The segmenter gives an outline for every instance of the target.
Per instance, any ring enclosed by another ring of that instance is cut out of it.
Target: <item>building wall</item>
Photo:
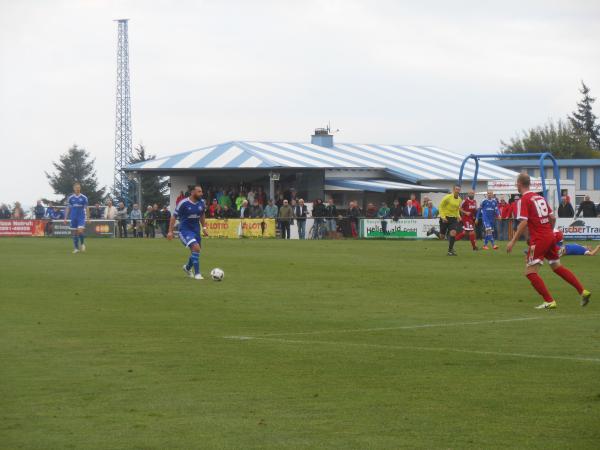
[[[180,191],[186,192],[189,185],[193,185],[196,181],[196,177],[192,175],[170,175],[170,196],[169,207],[172,213],[174,211],[176,204],[176,200],[180,193]]]
[[[585,195],[589,195],[592,201],[596,203],[600,203],[600,167],[574,166],[576,167],[559,167],[560,179],[573,179],[575,182],[576,195],[574,200],[576,205]],[[530,166],[524,167],[507,167],[518,172],[524,171],[528,173],[532,176],[537,177],[541,176],[539,166],[534,167]],[[552,167],[546,167],[546,178],[554,178],[554,172]]]

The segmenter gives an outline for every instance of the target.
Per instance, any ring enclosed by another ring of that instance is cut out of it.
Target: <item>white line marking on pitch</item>
[[[323,330],[300,332],[278,333],[272,333],[261,335],[260,337],[290,336],[299,335],[308,335],[331,334],[346,333],[369,332],[400,330],[420,329],[442,327],[465,326],[487,324],[501,323],[548,319],[553,319],[577,317],[581,316],[557,316],[551,317],[539,315],[537,316],[512,318],[506,319],[498,319],[482,321],[464,322],[437,323],[387,327],[352,329],[330,330]],[[582,316],[581,317],[599,316],[598,314]]]
[[[288,344],[310,344],[372,348],[395,350],[410,350],[440,352],[452,352],[483,355],[507,357],[514,357],[534,359],[542,359],[563,360],[600,363],[600,359],[587,357],[578,357],[551,355],[545,355],[521,353],[474,350],[456,348],[432,347],[410,346],[399,346],[376,344],[327,341],[301,340],[261,337],[239,336],[230,336],[226,339],[251,340],[255,340]]]

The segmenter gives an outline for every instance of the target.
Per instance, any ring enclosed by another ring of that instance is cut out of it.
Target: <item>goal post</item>
[[[462,186],[464,170],[466,165],[469,160],[474,160],[475,168],[472,183],[473,190],[476,190],[479,168],[479,159],[496,159],[509,158],[514,159],[526,157],[527,158],[539,158],[540,176],[542,184],[543,196],[548,200],[548,192],[546,184],[545,168],[544,163],[546,159],[550,159],[552,161],[556,183],[557,194],[556,198],[559,202],[561,197],[560,174],[558,163],[551,153],[546,152],[544,153],[531,153],[509,154],[471,154],[465,157],[461,165],[457,185]]]

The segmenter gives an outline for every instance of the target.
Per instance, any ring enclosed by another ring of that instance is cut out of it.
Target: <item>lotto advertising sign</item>
[[[30,237],[35,236],[44,236],[45,221],[41,220],[0,220],[0,236],[9,237],[26,236]]]
[[[360,224],[361,232],[361,237],[365,238],[386,239],[428,239],[427,233],[432,227],[439,228],[439,221],[436,219],[400,219],[396,221],[392,219],[362,219]]]
[[[558,218],[556,224],[556,228],[562,232],[566,240],[600,240],[600,218],[576,218],[572,219],[566,218]]]
[[[111,238],[115,236],[115,222],[110,220],[95,220],[86,222],[85,235],[88,237],[106,237]],[[72,232],[69,220],[65,225],[64,221],[52,221],[48,226],[47,235],[54,237],[70,237]]]
[[[274,238],[276,234],[275,219],[207,219],[206,224],[209,237],[222,238],[231,238],[236,239],[245,237],[260,238]]]

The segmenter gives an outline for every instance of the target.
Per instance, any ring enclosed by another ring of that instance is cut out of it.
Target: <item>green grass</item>
[[[89,240],[87,254],[71,255],[69,239],[0,239],[0,447],[8,449],[168,449],[214,448],[233,449],[332,448],[348,449],[409,448],[598,448],[600,444],[600,295],[582,310],[575,291],[544,267],[542,274],[561,305],[554,311],[534,311],[539,299],[522,274],[522,246],[511,257],[502,251],[473,254],[466,243],[458,243],[459,258],[447,258],[443,242],[335,241],[206,241],[202,261],[204,273],[217,265],[226,271],[224,283],[186,279],[180,267],[187,255],[179,242],[136,240]],[[600,292],[597,275],[600,258],[565,258],[588,288]],[[534,318],[530,320],[490,323],[495,319]],[[225,336],[249,336],[261,339],[229,339]],[[434,327],[405,328],[425,324],[448,324]]]

